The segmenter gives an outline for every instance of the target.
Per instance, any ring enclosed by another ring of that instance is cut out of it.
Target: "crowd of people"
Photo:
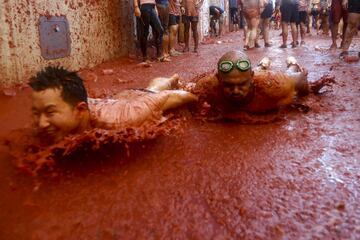
[[[258,42],[259,36],[259,32],[263,34],[265,48],[271,46],[269,42],[269,29],[273,26],[277,29],[281,28],[282,43],[279,48],[288,48],[288,41],[289,25],[291,30],[291,47],[294,48],[305,43],[306,34],[310,34],[313,27],[318,35],[322,34],[328,36],[330,31],[332,42],[329,49],[338,49],[337,40],[340,36],[341,42],[339,47],[342,49],[342,55],[347,54],[353,37],[357,32],[360,25],[360,1],[356,0],[276,0],[274,5],[272,0],[239,0],[238,5],[241,12],[239,16],[244,16],[247,27],[244,27],[245,39],[244,50],[261,47]]]
[[[149,61],[147,50],[149,31],[150,25],[153,33],[157,56],[157,61],[171,61],[171,58],[182,54],[174,48],[176,41],[179,27],[180,19],[184,25],[184,33],[183,31],[185,45],[182,52],[186,52],[190,51],[190,28],[194,41],[194,52],[198,52],[199,40],[198,26],[199,16],[199,11],[202,5],[203,0],[196,1],[192,0],[134,0],[134,12],[137,22],[137,32],[143,59],[143,63]]]
[[[315,29],[316,34],[331,35],[330,49],[338,49],[337,39],[341,39],[339,46],[342,50],[342,55],[347,54],[353,37],[357,32],[360,25],[360,1],[355,0],[247,0],[229,0],[230,26],[234,29],[244,29],[244,50],[249,50],[261,47],[259,41],[261,35],[264,40],[264,47],[271,47],[272,45],[269,39],[270,28],[281,29],[282,43],[279,48],[288,48],[289,30],[290,25],[291,40],[290,45],[293,49],[300,45],[304,45],[306,41],[306,35],[311,33],[311,28]],[[171,61],[171,57],[179,56],[184,52],[190,51],[190,34],[194,42],[193,52],[198,52],[199,46],[199,35],[198,28],[200,11],[204,0],[134,0],[134,11],[137,21],[137,32],[144,63],[149,61],[147,52],[149,33],[149,27],[151,26],[158,61]],[[219,6],[209,5],[210,37],[218,37],[223,33],[224,14],[225,10]],[[180,22],[184,26],[181,32],[184,44],[182,52],[174,49],[178,38]]]

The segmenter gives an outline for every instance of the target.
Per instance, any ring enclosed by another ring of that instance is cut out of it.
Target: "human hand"
[[[185,9],[182,5],[181,10],[181,14],[184,15],[185,13]]]
[[[141,12],[139,7],[137,5],[134,10],[134,13],[136,17],[141,17]]]

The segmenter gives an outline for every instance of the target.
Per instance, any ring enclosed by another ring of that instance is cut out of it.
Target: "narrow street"
[[[360,62],[348,63],[339,58],[340,51],[327,51],[331,43],[330,37],[313,35],[308,37],[305,47],[280,49],[279,31],[271,30],[273,47],[261,48],[248,52],[254,66],[265,55],[273,60],[272,68],[278,70],[285,69],[286,56],[294,56],[309,72],[308,78],[311,83],[327,74],[334,76],[336,82],[331,89],[319,95],[310,95],[303,101],[311,108],[308,113],[289,111],[279,121],[261,125],[250,125],[231,122],[204,122],[188,116],[185,131],[137,144],[129,145],[128,151],[123,147],[109,147],[106,151],[82,156],[78,163],[70,168],[63,168],[61,176],[32,178],[18,171],[4,146],[0,146],[0,239],[226,239],[360,239],[360,70]],[[213,41],[201,44],[199,53],[187,53],[164,63],[155,62],[148,68],[138,65],[139,60],[132,56],[107,62],[90,69],[82,69],[79,74],[84,78],[91,97],[109,97],[125,88],[144,87],[152,77],[167,76],[178,73],[184,83],[201,74],[215,70],[218,59],[226,51],[243,48],[243,32],[233,32]],[[28,87],[0,93],[0,136],[7,136],[11,130],[28,126],[30,122],[30,100]],[[360,49],[360,40],[357,36],[350,49]],[[113,74],[104,74],[103,69],[113,69]]]

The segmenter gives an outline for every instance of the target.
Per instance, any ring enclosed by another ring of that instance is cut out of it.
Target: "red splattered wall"
[[[16,1],[0,0],[0,43],[0,75],[1,73],[0,85],[9,85],[25,81],[30,76],[40,69],[50,64],[60,64],[70,69],[77,70],[81,68],[90,67],[110,59],[126,55],[133,46],[133,25],[131,1],[127,0],[78,0],[50,1],[20,0]],[[41,55],[39,35],[39,17],[44,16],[66,16],[69,24],[69,28],[71,43],[71,52],[70,56],[53,60],[45,60]]]

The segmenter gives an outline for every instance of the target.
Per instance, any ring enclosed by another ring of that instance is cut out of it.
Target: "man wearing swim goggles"
[[[300,95],[305,95],[311,92],[318,92],[322,87],[331,83],[331,81],[315,82],[316,88],[308,83],[306,70],[299,66],[299,65],[294,57],[289,57],[286,61],[288,69],[284,72],[268,70],[271,63],[269,58],[263,58],[253,72],[250,60],[244,52],[240,51],[231,51],[224,54],[219,60],[217,66],[217,73],[211,76],[206,76],[198,81],[194,90],[200,94],[204,93],[206,96],[199,98],[205,100],[203,106],[207,106],[208,109],[215,109],[225,118],[232,118],[237,112],[258,113],[263,113],[279,109],[279,108],[296,103],[296,97]]]
[[[223,95],[229,102],[239,105],[243,105],[249,102],[254,92],[254,88],[253,79],[254,73],[251,68],[251,63],[249,59],[245,53],[236,51],[232,51],[223,55],[218,62],[218,71],[217,75]]]

